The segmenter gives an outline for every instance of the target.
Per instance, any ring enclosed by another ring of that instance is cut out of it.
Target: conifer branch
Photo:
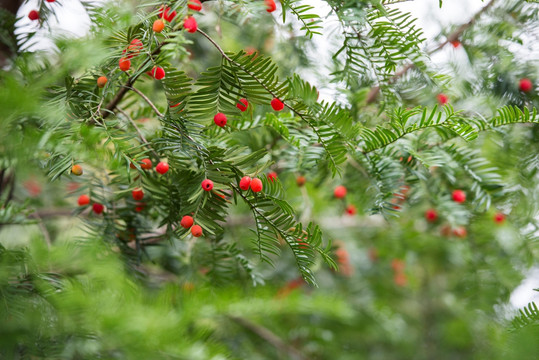
[[[145,100],[152,109],[157,115],[157,116],[161,118],[165,116],[157,109],[157,108],[153,103],[146,95],[136,88],[134,87],[129,88],[132,90]]]
[[[137,126],[135,122],[124,110],[119,107],[115,108],[123,115],[124,115],[133,127],[137,133],[142,143],[146,145],[149,148],[156,158],[157,158],[161,157],[159,155],[153,148],[142,133],[138,126]],[[139,91],[133,88],[133,89],[134,90]]]

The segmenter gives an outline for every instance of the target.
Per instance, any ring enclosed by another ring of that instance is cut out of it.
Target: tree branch
[[[130,87],[131,91],[132,90],[144,99],[150,106],[158,116],[159,117],[164,117],[164,116],[151,101],[146,95],[139,90],[133,87]]]
[[[124,115],[134,128],[136,131],[142,143],[146,145],[149,148],[156,158],[160,158],[159,154],[155,151],[151,145],[146,139],[132,118],[123,110],[119,107],[115,108],[123,115]],[[133,90],[135,90],[134,87]]]

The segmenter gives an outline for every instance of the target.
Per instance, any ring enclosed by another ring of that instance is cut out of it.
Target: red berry
[[[192,217],[187,215],[186,215],[182,217],[180,224],[183,228],[188,229],[193,225],[194,221]]]
[[[189,33],[193,33],[197,31],[198,26],[195,18],[191,16],[188,16],[184,21],[184,27]]]
[[[214,117],[214,121],[216,125],[220,127],[224,127],[227,123],[227,118],[225,114],[218,112]]]
[[[169,171],[169,167],[168,163],[163,162],[159,162],[156,167],[155,170],[160,174],[164,174]]]
[[[442,93],[437,95],[437,99],[440,104],[443,105],[447,104],[449,100],[448,96]]]
[[[394,272],[399,273],[403,272],[405,267],[405,263],[404,261],[400,259],[394,258],[391,262],[391,266]]]
[[[271,104],[272,108],[276,111],[280,111],[284,109],[284,104],[279,99],[275,98],[271,101]]]
[[[165,26],[164,22],[161,20],[159,19],[154,21],[153,26],[152,28],[154,32],[159,33],[160,33],[164,30]]]
[[[50,3],[55,2],[55,0],[45,0]]]
[[[425,213],[425,217],[428,222],[435,222],[438,218],[438,214],[436,210],[434,209],[428,209]]]
[[[78,165],[74,165],[71,170],[71,173],[76,176],[81,176],[83,174],[83,170],[81,166],[77,164]]]
[[[189,8],[195,11],[200,11],[202,8],[202,3],[199,1],[201,0],[189,0],[188,5]]]
[[[145,159],[140,160],[140,167],[147,170],[152,168],[154,166],[149,158],[145,158]]]
[[[240,189],[244,190],[248,190],[251,183],[251,178],[248,176],[244,176],[240,181],[239,185]]]
[[[262,181],[258,178],[253,178],[250,184],[250,186],[252,191],[256,193],[261,191],[263,187]]]
[[[267,177],[269,181],[273,182],[277,177],[277,173],[272,171],[273,172],[268,173]]]
[[[191,227],[191,232],[194,237],[198,237],[202,236],[203,232],[201,227],[199,225],[195,225]]]
[[[144,209],[146,204],[144,203],[140,203],[135,207],[135,211],[138,212],[142,212]]]
[[[458,203],[463,203],[466,199],[466,195],[464,191],[460,190],[454,190],[452,193],[452,200]]]
[[[171,8],[167,6],[161,6],[160,10],[159,15],[160,18],[164,18],[166,21],[171,22],[177,14],[176,11],[174,11],[170,12]]]
[[[201,184],[202,188],[206,191],[211,191],[213,189],[213,185],[214,186],[212,181],[208,179],[204,179]]]
[[[334,196],[337,198],[343,198],[345,197],[347,193],[347,188],[341,185],[339,186],[337,186],[334,190]]]
[[[265,4],[267,8],[266,11],[270,13],[276,10],[276,5],[274,0],[265,0]]]
[[[248,102],[245,98],[243,98],[239,100],[239,101],[236,105],[237,108],[242,112],[246,111],[248,107],[249,103]]]
[[[143,199],[144,195],[144,193],[142,189],[138,188],[132,191],[132,196],[134,200],[139,201]]]
[[[398,286],[404,287],[407,283],[407,278],[406,274],[402,273],[396,273],[394,276],[394,283]]]
[[[456,40],[454,40],[450,41],[450,42],[454,48],[458,48],[461,44],[460,41]]]
[[[296,183],[298,187],[303,187],[306,182],[306,178],[303,176],[298,176],[296,179]]]
[[[28,15],[28,18],[33,21],[39,19],[39,12],[35,10],[31,10]]]
[[[463,238],[467,236],[467,231],[465,227],[461,226],[460,226],[452,230],[454,236],[461,238]]]
[[[165,76],[165,72],[163,68],[158,66],[154,66],[151,71],[151,76],[158,80],[160,80],[164,78]]]
[[[89,204],[90,202],[90,197],[87,195],[81,195],[78,199],[78,205],[80,206],[84,206]]]
[[[522,78],[519,83],[519,87],[520,91],[526,92],[530,92],[533,88],[533,85],[531,80],[527,78]]]
[[[108,80],[107,77],[104,76],[100,76],[97,80],[97,85],[99,88],[103,88],[106,84]]]
[[[97,214],[101,214],[103,212],[104,208],[104,206],[102,204],[98,203],[94,203],[92,207],[93,211]]]
[[[351,204],[346,207],[346,213],[349,215],[355,215],[357,212],[357,210],[355,206]]]
[[[505,214],[499,212],[494,215],[494,222],[500,224],[504,222],[505,220]]]
[[[129,59],[125,58],[120,58],[119,63],[119,68],[123,71],[127,71],[129,70],[131,65],[131,61]]]

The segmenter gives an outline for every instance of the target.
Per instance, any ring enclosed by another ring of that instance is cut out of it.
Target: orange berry
[[[298,187],[300,187],[304,186],[306,182],[306,178],[303,176],[298,176],[296,179],[296,183]]]
[[[191,229],[191,233],[194,237],[198,237],[202,236],[203,232],[201,227],[198,225],[193,225]]]
[[[158,19],[159,20],[155,20],[153,24],[153,31],[157,33],[161,33],[164,30],[165,26],[164,22],[163,21]]]
[[[339,185],[341,186],[337,186],[334,191],[334,196],[337,198],[343,198],[346,196],[347,192],[347,190],[345,186]]]
[[[107,77],[104,76],[100,76],[97,80],[97,85],[99,88],[103,88],[106,84],[108,80]]]
[[[87,195],[81,195],[78,199],[78,205],[80,206],[84,206],[89,204],[90,202],[90,197]]]
[[[129,70],[131,65],[131,61],[129,59],[125,58],[120,58],[119,62],[119,66],[120,70],[124,71],[124,72]]]
[[[80,176],[83,174],[83,170],[81,166],[77,164],[72,167],[71,172],[73,175]]]
[[[182,217],[180,224],[183,228],[188,229],[193,225],[194,221],[192,217],[187,215],[186,215]]]

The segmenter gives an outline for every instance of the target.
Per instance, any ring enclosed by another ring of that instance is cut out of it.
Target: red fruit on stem
[[[241,112],[245,112],[247,109],[249,105],[248,101],[244,98],[243,98],[239,100],[239,101],[236,105],[236,106]]]
[[[195,11],[200,11],[202,8],[202,3],[199,1],[201,0],[189,0],[188,5],[189,8]]]
[[[269,181],[273,182],[277,177],[277,173],[272,171],[273,172],[268,173],[267,177]]]
[[[439,104],[443,105],[447,104],[449,100],[448,96],[442,93],[437,95],[437,99],[439,103]]]
[[[80,206],[84,206],[89,204],[90,202],[90,197],[87,195],[81,195],[78,199],[78,205]]]
[[[527,78],[522,78],[519,83],[519,87],[520,91],[525,92],[529,92],[533,89],[533,85],[531,80]]]
[[[458,203],[463,203],[466,199],[466,195],[464,191],[460,190],[454,190],[452,193],[452,200]]]
[[[92,207],[92,210],[97,214],[101,214],[104,210],[104,206],[102,204],[98,203],[94,203]]]
[[[164,19],[169,22],[171,22],[177,14],[176,11],[174,11],[170,12],[171,8],[167,6],[161,6],[159,14],[159,17]]]
[[[144,193],[142,189],[138,188],[132,191],[132,196],[134,200],[139,201],[143,199],[144,195]]]
[[[168,163],[163,162],[159,162],[155,168],[156,172],[163,175],[164,174],[169,171],[169,167]]]
[[[145,203],[140,203],[135,207],[135,211],[137,212],[141,212],[143,211],[145,207]]]
[[[218,112],[214,117],[214,122],[217,126],[222,127],[224,127],[227,123],[227,118],[225,114]]]
[[[39,18],[39,12],[35,10],[31,10],[28,15],[28,18],[33,21],[38,20]]]
[[[343,198],[346,196],[347,192],[347,190],[345,186],[341,185],[339,186],[337,186],[334,190],[334,196],[337,198]]]
[[[119,66],[120,70],[124,71],[124,72],[129,70],[131,65],[131,61],[129,59],[125,58],[120,58],[119,62]]]
[[[266,10],[266,11],[270,13],[276,10],[276,4],[274,0],[265,0]]]
[[[391,266],[394,272],[398,273],[403,272],[405,267],[405,263],[404,261],[400,259],[394,258],[391,262]]]
[[[187,215],[186,215],[182,217],[180,224],[183,228],[188,229],[193,225],[194,221],[192,217]]]
[[[50,3],[55,2],[55,0],[45,0]]]
[[[213,189],[213,185],[214,186],[212,181],[208,179],[204,179],[201,184],[202,188],[206,191],[211,191]]]
[[[164,22],[161,20],[159,19],[154,21],[153,26],[152,28],[154,32],[159,33],[160,33],[164,30],[165,26]]]
[[[351,204],[347,206],[345,212],[349,215],[355,215],[357,212],[357,210],[355,206]]]
[[[81,176],[83,174],[83,170],[81,166],[77,164],[78,165],[74,165],[71,170],[71,173],[76,176]]]
[[[198,27],[195,17],[189,16],[184,21],[184,27],[189,33],[193,33],[197,31]]]
[[[198,237],[202,236],[203,232],[201,227],[198,225],[193,225],[191,229],[191,233],[194,237]]]
[[[499,212],[495,214],[493,219],[495,223],[500,224],[504,222],[505,220],[505,214]]]
[[[460,41],[456,40],[454,40],[450,41],[450,42],[454,48],[458,48],[461,44]]]
[[[151,76],[158,80],[160,80],[164,78],[165,76],[165,72],[163,68],[158,66],[154,66],[151,71]]]
[[[248,176],[244,176],[240,181],[239,185],[240,189],[244,190],[248,190],[251,183],[251,178]]]
[[[303,187],[306,182],[306,178],[303,176],[298,176],[296,179],[296,183],[298,187]]]
[[[149,158],[145,158],[140,161],[140,164],[141,168],[147,170],[152,168],[154,166]]]
[[[429,222],[435,222],[438,218],[438,214],[436,210],[434,209],[428,209],[425,213],[425,219]]]
[[[467,231],[465,227],[461,226],[460,226],[452,230],[454,236],[461,238],[463,238],[467,236]]]
[[[276,111],[280,111],[284,109],[284,103],[279,100],[280,99],[274,98],[271,102],[271,107]]]
[[[99,88],[103,88],[106,84],[108,80],[107,77],[104,76],[100,76],[97,80],[97,85]]]
[[[252,191],[256,193],[261,191],[263,187],[262,181],[258,178],[253,178],[250,184],[250,186]]]

